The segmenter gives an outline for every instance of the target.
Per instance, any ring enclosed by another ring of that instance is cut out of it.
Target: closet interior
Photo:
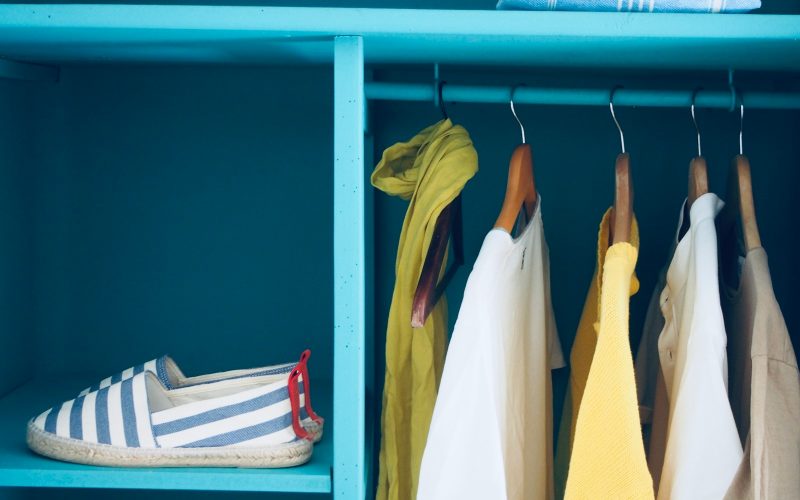
[[[387,10],[347,1],[339,7],[128,5],[0,5],[0,230],[0,294],[0,498],[38,498],[58,488],[63,498],[101,498],[111,490],[186,490],[185,497],[229,498],[236,492],[261,492],[277,498],[373,498],[376,477],[386,325],[394,282],[397,245],[407,202],[375,190],[368,179],[383,150],[441,119],[441,100],[450,119],[470,131],[480,167],[459,198],[464,262],[447,285],[451,330],[473,262],[504,201],[510,155],[521,141],[530,145],[549,247],[553,306],[565,355],[569,351],[596,257],[597,222],[615,197],[614,161],[625,139],[641,242],[637,271],[642,291],[631,299],[630,340],[635,352],[649,295],[667,258],[681,204],[691,191],[689,166],[701,136],[709,190],[725,197],[731,162],[741,149],[749,158],[760,241],[768,252],[774,288],[795,347],[800,345],[800,270],[796,255],[800,212],[793,207],[800,172],[800,3],[764,2],[767,12],[747,15],[627,14],[461,10]],[[292,359],[306,347],[313,351],[315,409],[326,418],[327,435],[306,465],[284,469],[110,469],[57,462],[31,454],[25,446],[24,424],[41,410],[123,366],[168,353],[194,374]],[[554,371],[553,420],[558,423],[569,370]]]

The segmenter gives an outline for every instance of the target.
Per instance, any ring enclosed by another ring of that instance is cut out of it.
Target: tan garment
[[[664,381],[660,366],[658,347],[658,338],[665,324],[661,309],[660,296],[666,284],[666,267],[660,274],[649,304],[635,362],[635,372],[641,424],[647,457],[648,467],[652,476],[656,493],[660,479],[661,471],[663,464],[668,425],[669,405]],[[671,250],[669,260],[673,257]]]
[[[667,264],[660,273],[649,303],[635,362],[635,372],[641,423],[649,470],[653,478],[655,491],[657,495],[665,455],[669,414],[669,400],[660,361],[658,343],[659,337],[665,325],[664,315],[661,309],[666,305],[662,301],[662,293],[667,283],[667,272],[679,240],[689,228],[690,222],[688,215],[689,210],[685,200],[681,210],[677,231],[668,255]]]
[[[743,259],[736,251],[735,241],[732,237],[725,241],[720,236],[720,259],[735,271],[727,274],[736,276],[736,267],[741,268],[739,288],[725,286],[725,276],[722,272],[721,298],[728,336],[730,399],[740,436],[745,444],[744,456],[726,496],[730,499],[800,499],[800,376],[796,358],[784,319],[774,294],[766,254],[763,248],[752,249]]]

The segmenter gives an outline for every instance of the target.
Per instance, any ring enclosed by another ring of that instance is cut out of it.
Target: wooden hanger
[[[456,271],[464,262],[463,243],[463,225],[461,205],[461,195],[443,209],[438,218],[434,229],[434,233],[424,262],[413,300],[411,324],[414,329],[422,327],[436,304],[454,276]],[[438,281],[446,253],[448,243],[451,236],[453,244],[452,263],[440,281]]]
[[[526,143],[524,128],[515,111],[513,101],[514,93],[517,87],[513,87],[510,103],[512,113],[520,126],[522,138],[522,143],[514,149],[509,164],[507,187],[505,196],[500,213],[493,227],[502,229],[511,234],[521,209],[524,205],[528,220],[533,214],[537,198],[537,193],[534,179],[531,146]]]
[[[439,214],[435,225],[434,232],[425,258],[412,303],[411,328],[418,328],[422,327],[457,271],[464,261],[463,242],[463,224],[461,204],[461,193]],[[452,262],[449,268],[439,280],[447,251],[447,247],[451,237],[453,243]],[[443,119],[449,119],[442,98],[442,88],[446,82],[440,80],[438,88],[439,105]]]
[[[735,156],[731,164],[728,179],[727,198],[728,202],[723,210],[723,218],[728,221],[726,225],[735,224],[737,218],[741,226],[745,249],[747,252],[762,247],[755,212],[750,166],[748,158],[743,154],[743,127],[740,127],[739,142],[739,154]],[[743,104],[740,104],[740,122],[743,126],[743,117],[744,111]]]
[[[739,146],[739,154],[733,158],[730,178],[735,184],[730,192],[734,197],[739,210],[739,215],[746,252],[761,247],[761,242],[755,212],[750,166],[748,158],[743,153],[743,128],[744,106],[740,101],[740,123]]]
[[[696,89],[692,96],[692,101],[690,109],[693,122],[697,132],[697,138],[698,154],[690,161],[689,170],[687,205],[689,207],[701,196],[709,192],[709,187],[706,160],[702,157],[701,142],[701,137],[695,114],[695,100],[697,93],[700,89]]]
[[[729,175],[728,200],[729,204],[737,208],[746,251],[762,247],[755,213],[750,166],[748,158],[742,154],[734,156]]]
[[[630,165],[630,157],[625,151],[624,134],[615,115],[613,104],[613,95],[619,87],[615,87],[611,92],[609,104],[612,117],[619,131],[620,135],[622,153],[617,156],[615,164],[615,194],[611,220],[610,235],[611,243],[630,242],[633,216],[633,190]]]
[[[703,157],[697,156],[692,159],[689,166],[688,193],[687,200],[687,204],[690,208],[694,202],[701,196],[709,192],[707,169],[706,161]]]
[[[529,144],[520,144],[514,149],[509,163],[507,187],[505,196],[500,213],[494,225],[495,228],[500,228],[512,234],[513,229],[521,209],[524,205],[528,219],[532,216],[536,204],[537,196],[533,172],[531,148]]]
[[[611,237],[612,244],[623,242],[630,242],[631,238],[631,230],[633,215],[633,190],[631,176],[629,155],[625,152],[617,156],[615,167],[615,194],[614,205],[612,210]]]

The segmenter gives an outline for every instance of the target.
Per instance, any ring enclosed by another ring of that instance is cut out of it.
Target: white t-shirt
[[[665,457],[658,492],[658,499],[723,499],[742,458],[742,447],[728,397],[727,380],[726,332],[720,302],[715,218],[725,204],[715,195],[707,192],[691,205],[689,229],[677,246],[667,273],[667,284],[661,295],[661,308],[666,322],[658,341],[659,356],[670,406]]]
[[[544,238],[539,201],[531,220],[516,239],[501,229],[493,229],[487,235],[468,281],[450,345],[422,461],[417,500],[540,499],[553,498],[551,370],[565,366],[551,306],[548,249]]]

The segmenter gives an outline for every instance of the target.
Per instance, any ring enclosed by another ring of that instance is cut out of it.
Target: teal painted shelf
[[[409,10],[330,8],[140,5],[9,5],[0,5],[0,56],[20,61],[47,63],[103,62],[272,64],[278,62],[331,62],[333,57],[332,36],[355,35],[363,37],[366,63],[441,63],[567,67],[683,68],[718,69],[800,70],[800,16],[743,14],[670,14]]]
[[[315,447],[312,460],[303,466],[281,469],[192,468],[115,468],[80,465],[56,461],[39,456],[28,450],[25,441],[25,425],[28,420],[51,405],[74,396],[82,388],[97,380],[97,377],[55,377],[35,380],[18,389],[0,400],[0,486],[147,489],[326,493],[331,491],[332,436],[328,435]],[[329,384],[319,383],[315,404],[326,418],[326,430],[332,429]]]

